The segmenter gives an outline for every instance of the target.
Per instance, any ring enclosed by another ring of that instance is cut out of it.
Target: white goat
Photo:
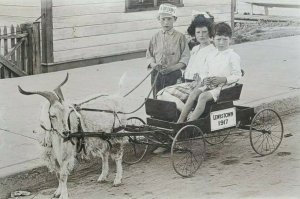
[[[49,170],[56,173],[59,181],[59,185],[53,196],[62,199],[68,199],[67,182],[68,176],[73,169],[76,161],[76,154],[77,156],[76,146],[70,141],[64,142],[64,138],[71,133],[78,132],[78,127],[79,121],[84,132],[100,132],[111,133],[112,129],[122,126],[126,120],[125,115],[119,113],[117,119],[113,112],[123,111],[117,96],[105,96],[91,102],[85,104],[84,108],[89,108],[114,111],[109,113],[105,112],[76,111],[72,105],[65,102],[60,87],[68,81],[68,74],[66,78],[53,92],[25,91],[19,86],[19,90],[22,94],[27,95],[37,94],[46,98],[49,103],[43,108],[41,116],[41,126],[45,133],[43,141],[43,146],[45,147],[44,158],[46,159]],[[122,166],[123,146],[124,142],[123,138],[115,138],[110,140],[111,144],[100,138],[85,137],[86,155],[82,153],[81,158],[102,157],[102,172],[98,179],[98,182],[102,182],[106,181],[109,170],[109,166],[108,162],[109,156],[116,162],[116,175],[113,183],[115,187],[121,184],[122,176]],[[70,126],[69,128],[68,121],[69,116],[70,118]],[[76,142],[76,138],[72,138],[73,142]]]

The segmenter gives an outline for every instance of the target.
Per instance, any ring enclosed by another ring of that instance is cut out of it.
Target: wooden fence
[[[8,26],[0,27],[0,79],[16,77],[35,74],[41,73],[41,59],[40,36],[40,22],[33,22],[35,23],[20,24],[22,25],[7,27]]]

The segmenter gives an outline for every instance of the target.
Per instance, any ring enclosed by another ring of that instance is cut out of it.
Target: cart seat
[[[154,99],[147,98],[145,103],[146,113],[148,115],[154,118],[166,121],[177,121],[178,118],[180,113],[179,112],[177,109],[176,104],[175,102],[166,101],[162,100]]]
[[[177,109],[175,102],[165,101],[164,100],[152,99],[148,98],[145,103],[146,113],[148,115],[152,117],[153,118],[162,120],[166,121],[175,122],[178,120],[180,113]],[[211,101],[207,102],[206,105],[205,110],[202,116],[203,117],[205,117],[211,110],[212,106],[228,102],[232,102],[238,100],[240,97],[241,92],[243,84],[236,84],[235,86],[223,89],[220,93],[219,98],[217,102]],[[196,107],[196,102],[195,105]]]
[[[217,101],[217,103],[227,102],[231,101],[235,101],[240,99],[241,89],[242,91],[243,84],[235,84],[234,86],[227,88],[221,90],[219,97]]]

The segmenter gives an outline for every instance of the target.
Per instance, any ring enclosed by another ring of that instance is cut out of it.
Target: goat
[[[41,127],[44,132],[44,138],[42,142],[44,149],[44,158],[47,162],[47,166],[51,172],[55,172],[58,178],[59,184],[54,194],[54,197],[62,199],[68,199],[67,180],[70,173],[73,169],[76,162],[77,151],[74,142],[76,138],[71,138],[72,142],[63,140],[71,133],[78,132],[78,126],[79,122],[83,132],[100,132],[111,133],[114,127],[120,127],[125,123],[126,119],[124,114],[119,114],[117,120],[114,113],[122,111],[122,107],[117,96],[105,96],[86,104],[85,107],[100,108],[103,110],[111,110],[111,113],[105,112],[89,112],[75,109],[73,105],[65,101],[60,87],[68,81],[68,73],[65,79],[53,92],[43,91],[25,91],[18,85],[19,92],[25,95],[31,95],[35,94],[40,95],[48,100],[47,104],[43,107],[41,117]],[[97,181],[102,182],[107,181],[107,177],[109,170],[109,166],[108,162],[109,156],[116,162],[116,174],[113,185],[117,186],[121,184],[123,170],[122,166],[123,148],[125,139],[121,138],[113,138],[110,143],[100,138],[90,137],[85,137],[86,154],[81,153],[81,158],[101,157],[102,161],[102,171]],[[70,127],[68,124],[68,118],[69,120]]]

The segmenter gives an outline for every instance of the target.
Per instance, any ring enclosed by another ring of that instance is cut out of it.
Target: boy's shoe
[[[159,147],[152,152],[155,154],[159,154],[163,153],[167,151],[167,148],[161,147]]]

